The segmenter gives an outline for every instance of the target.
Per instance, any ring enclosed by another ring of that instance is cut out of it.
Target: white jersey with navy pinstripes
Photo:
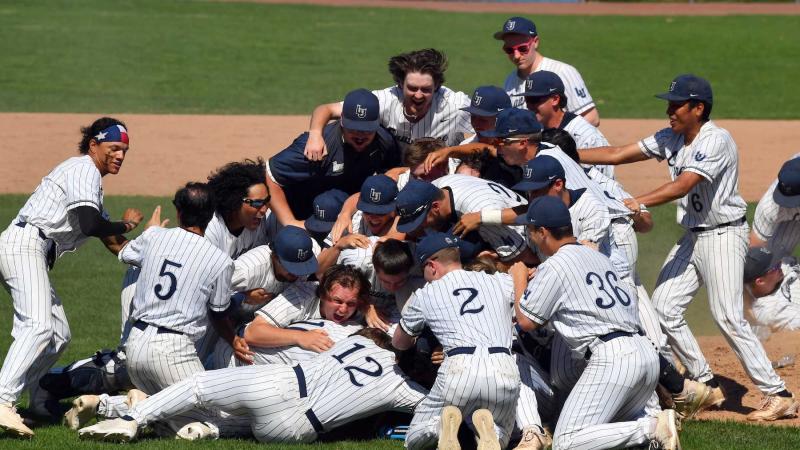
[[[206,328],[208,310],[220,312],[228,308],[230,300],[230,281],[233,268],[232,259],[201,236],[181,228],[166,229],[159,227],[151,227],[138,237],[125,245],[119,254],[119,260],[142,268],[134,295],[131,316],[133,320],[138,320],[184,333],[194,341],[202,336]]]
[[[320,311],[320,300],[316,295],[317,282],[304,281],[293,283],[279,295],[261,308],[255,313],[263,318],[269,323],[280,328],[285,328],[294,322],[313,319],[319,319],[322,317]]]
[[[591,124],[581,116],[579,115],[573,117],[563,126],[563,130],[569,133],[575,142],[577,150],[583,149],[600,147],[604,147],[609,145],[608,141],[599,129]],[[608,177],[614,178],[614,165],[585,165],[583,166],[595,167]]]
[[[386,410],[391,410],[410,413],[425,398],[426,390],[414,382],[409,380],[396,364],[396,356],[393,352],[380,348],[370,339],[360,336],[351,336],[337,343],[331,349],[308,361],[300,364],[306,376],[309,401],[309,406],[326,430],[331,430],[342,424]]]
[[[471,99],[467,94],[459,91],[454,91],[444,86],[440,87],[433,95],[432,103],[428,112],[420,121],[413,123],[406,118],[404,111],[402,90],[397,85],[381,90],[371,91],[378,97],[380,108],[380,122],[401,144],[408,145],[416,139],[424,137],[432,137],[441,139],[449,146],[456,146],[468,135],[474,133],[470,120],[470,114],[459,109],[470,105]]]
[[[451,197],[454,213],[458,216],[472,212],[479,212],[484,209],[498,209],[511,208],[521,205],[526,205],[527,201],[515,192],[499,184],[471,176],[459,174],[453,174],[436,179],[431,183],[441,189],[447,187],[452,193]],[[483,240],[487,241],[502,259],[514,258],[525,246],[525,232],[523,226],[488,225],[480,225],[478,232]]]
[[[45,176],[21,209],[14,223],[22,221],[36,226],[49,238],[55,241],[59,257],[63,252],[75,250],[89,238],[81,232],[76,215],[67,214],[73,209],[82,206],[89,206],[104,214],[103,201],[102,177],[90,155],[84,155],[70,158],[60,164]]]
[[[217,247],[224,251],[234,260],[247,251],[257,246],[268,243],[269,237],[267,231],[270,224],[266,216],[261,222],[257,229],[251,230],[244,228],[239,235],[232,234],[227,227],[223,218],[217,213],[215,213],[208,225],[205,232],[205,237]]]
[[[520,308],[526,317],[539,324],[551,322],[556,331],[563,336],[570,348],[582,354],[596,338],[615,331],[636,332],[639,327],[636,298],[625,283],[620,283],[609,258],[581,244],[569,244],[563,246],[552,256],[539,266],[536,274],[530,282],[520,302]]]
[[[757,205],[753,221],[753,233],[761,240],[767,242],[767,247],[779,258],[792,254],[800,241],[800,207],[784,207],[777,204],[772,197],[777,186],[778,182],[776,179],[762,197]]]
[[[564,84],[567,101],[567,111],[577,114],[581,114],[595,107],[593,99],[586,85],[579,72],[572,66],[563,62],[546,57],[545,56],[537,67],[536,71],[544,70],[556,73]],[[504,85],[505,90],[511,98],[512,106],[523,109],[527,109],[524,98],[520,96],[513,96],[516,94],[522,94],[525,90],[525,83],[526,79],[519,77],[516,70],[506,78]]]
[[[497,273],[492,275],[482,272],[473,272],[462,270],[454,270],[414,292],[403,310],[400,325],[405,332],[412,336],[419,336],[426,324],[441,343],[445,351],[460,347],[497,347],[510,348],[512,339],[513,293],[513,283],[509,274]]]
[[[711,120],[703,125],[691,144],[685,144],[683,135],[673,132],[671,128],[665,128],[639,142],[640,149],[647,157],[667,160],[673,181],[684,171],[693,172],[706,179],[696,185],[678,202],[677,220],[684,228],[709,227],[738,220],[745,216],[746,204],[739,194],[738,155],[736,144],[728,131],[719,127]]]

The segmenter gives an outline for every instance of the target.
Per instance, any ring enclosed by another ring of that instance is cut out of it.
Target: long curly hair
[[[264,160],[260,157],[255,160],[247,159],[241,162],[231,162],[220,168],[208,177],[208,184],[211,189],[216,200],[216,210],[223,218],[227,218],[232,213],[239,210],[242,204],[242,199],[246,197],[249,188],[254,185],[261,184],[266,184],[266,166]]]

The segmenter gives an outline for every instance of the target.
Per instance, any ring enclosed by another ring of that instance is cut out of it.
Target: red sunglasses
[[[533,39],[531,39],[525,43],[519,44],[515,46],[503,46],[503,50],[506,54],[511,55],[516,51],[522,54],[526,54],[530,51],[532,47]]]

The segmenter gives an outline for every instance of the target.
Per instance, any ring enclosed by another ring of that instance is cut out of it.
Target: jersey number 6
[[[159,274],[160,278],[166,276],[169,280],[169,286],[166,287],[160,283],[155,285],[154,292],[156,297],[162,300],[167,300],[173,296],[177,288],[177,279],[174,273],[169,271],[170,266],[177,268],[182,268],[182,264],[165,259],[161,267]]]

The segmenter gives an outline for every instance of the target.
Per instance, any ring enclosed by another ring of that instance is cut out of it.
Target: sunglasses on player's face
[[[246,198],[242,199],[242,202],[249,205],[250,206],[255,209],[260,209],[270,201],[270,196],[267,197],[263,199],[254,199]]]
[[[525,43],[519,44],[515,46],[504,46],[503,49],[504,52],[509,55],[513,55],[515,51],[520,53],[522,55],[526,54],[532,49],[533,38]]]

